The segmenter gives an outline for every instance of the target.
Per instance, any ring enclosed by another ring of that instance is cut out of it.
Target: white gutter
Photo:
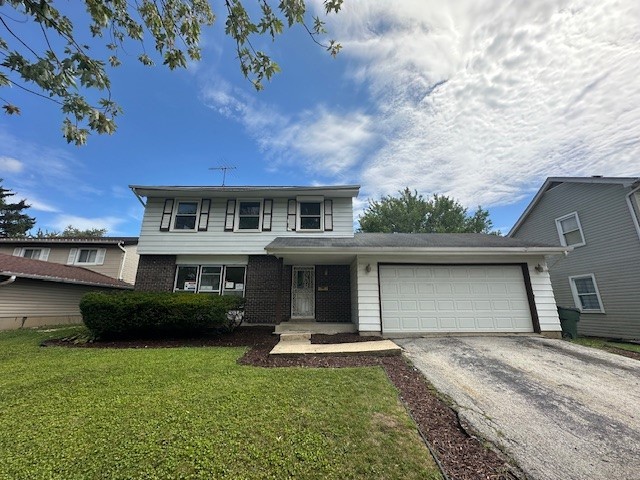
[[[123,273],[124,267],[126,260],[127,255],[127,251],[124,247],[123,249],[124,242],[119,242],[118,241],[117,246],[123,253],[123,255],[118,275],[118,279],[123,281]]]
[[[0,287],[3,286],[5,286],[14,283],[16,279],[16,275],[11,275],[7,280],[0,282]]]
[[[135,186],[130,186],[131,189],[134,194],[143,207],[147,208],[145,203],[142,199],[142,197],[138,194]]]
[[[510,254],[512,255],[531,254],[535,254],[539,255],[567,253],[574,249],[570,247],[456,247],[439,248],[437,247],[409,247],[405,248],[397,247],[367,247],[344,249],[332,247],[300,248],[291,247],[283,249],[265,249],[268,253],[273,255],[310,254],[349,254],[353,255],[366,253],[370,254],[403,255],[409,253],[438,254],[463,255],[463,256],[478,255]]]
[[[640,239],[640,224],[636,210],[633,205],[633,202],[631,198],[636,192],[640,191],[640,185],[634,189],[626,196],[626,200],[629,208],[636,231]],[[640,209],[640,204],[639,207]]]

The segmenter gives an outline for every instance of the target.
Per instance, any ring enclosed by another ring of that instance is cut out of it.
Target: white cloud
[[[40,200],[36,195],[23,191],[16,192],[15,198],[25,199],[27,204],[34,210],[44,212],[48,212],[55,213],[60,211],[59,208],[52,204],[45,201]]]
[[[117,230],[118,225],[124,222],[124,218],[113,217],[109,216],[92,218],[65,214],[55,216],[49,223],[51,227],[57,230],[63,230],[70,225],[81,230],[99,228],[97,229],[105,228],[110,235],[113,235]]]
[[[21,172],[24,168],[24,164],[18,160],[14,158],[6,156],[0,156],[0,175],[4,175],[6,172],[17,173]]]

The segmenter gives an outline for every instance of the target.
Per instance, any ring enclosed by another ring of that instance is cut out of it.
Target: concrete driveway
[[[467,422],[484,437],[491,440],[516,461],[532,479],[608,479],[640,479],[640,361],[561,341],[531,336],[489,337],[441,337],[394,340],[405,349],[405,353],[437,389],[451,398],[463,422]]]

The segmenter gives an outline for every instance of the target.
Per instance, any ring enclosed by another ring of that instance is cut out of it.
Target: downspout
[[[125,241],[121,241],[117,243],[118,248],[123,252],[123,255],[119,272],[118,276],[118,280],[123,280],[123,272],[126,260],[127,252],[127,251],[123,246]]]
[[[8,279],[1,282],[0,283],[0,287],[3,286],[5,286],[14,283],[16,279],[16,275],[11,275]]]
[[[633,202],[631,198],[636,192],[640,191],[640,185],[634,189],[632,189],[630,193],[626,195],[626,200],[631,213],[633,222],[637,233],[640,239],[640,223],[638,217],[638,213],[634,207]]]

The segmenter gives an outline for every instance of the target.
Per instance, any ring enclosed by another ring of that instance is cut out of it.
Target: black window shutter
[[[272,217],[273,199],[265,199],[263,206],[263,212],[262,231],[271,231],[272,223]]]
[[[333,219],[332,204],[332,200],[324,200],[324,231],[333,231]]]
[[[235,217],[236,201],[235,199],[231,199],[227,201],[225,221],[225,231],[233,231],[234,227]]]
[[[160,231],[169,231],[170,227],[172,212],[174,203],[174,199],[166,199],[164,205],[160,226]]]
[[[296,229],[297,205],[297,201],[294,199],[288,199],[287,224],[287,231],[295,231]]]
[[[201,201],[201,205],[198,226],[198,231],[207,231],[208,227],[211,202],[211,199],[204,199]]]

